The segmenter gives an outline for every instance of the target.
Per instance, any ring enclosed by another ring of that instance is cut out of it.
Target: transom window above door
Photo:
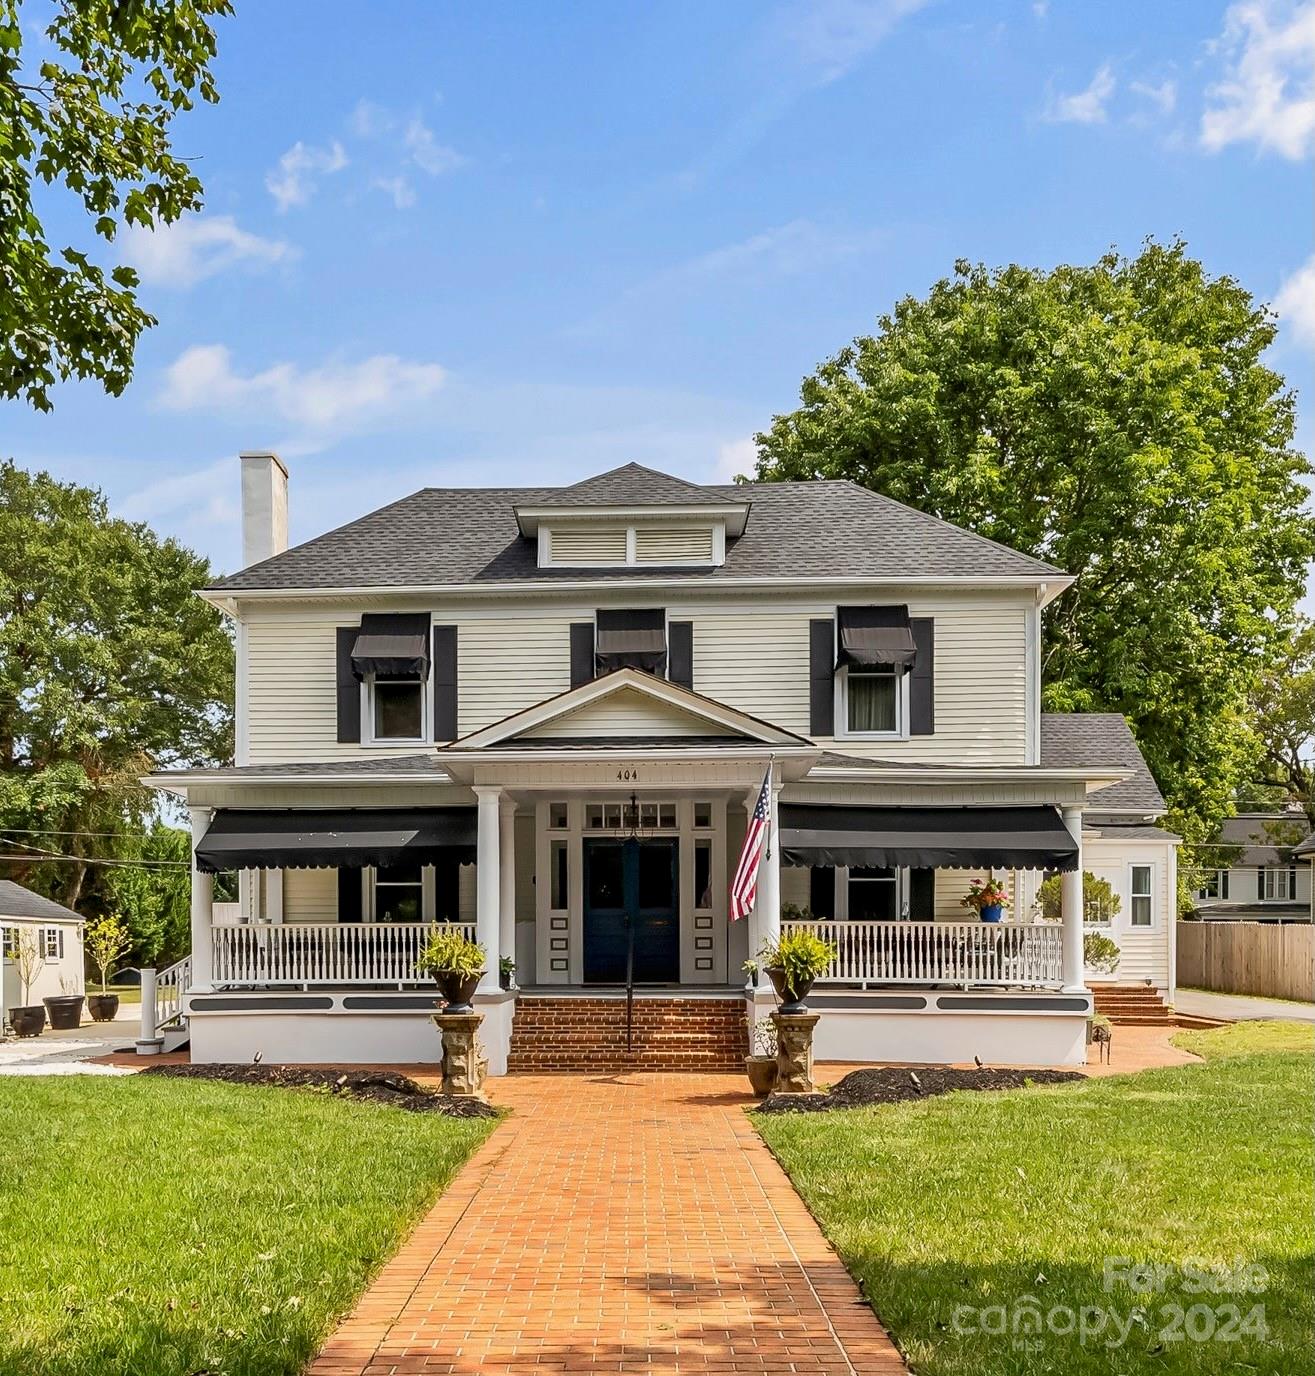
[[[633,820],[628,803],[618,802],[614,803],[588,803],[585,809],[585,830],[620,830],[629,826]],[[677,806],[675,802],[643,802],[638,804],[638,825],[643,831],[664,830],[674,830],[678,827]]]

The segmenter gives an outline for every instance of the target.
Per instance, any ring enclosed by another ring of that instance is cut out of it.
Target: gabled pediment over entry
[[[721,742],[784,747],[810,746],[805,738],[643,671],[625,668],[565,692],[454,742],[449,749],[459,751],[564,743],[653,742]]]

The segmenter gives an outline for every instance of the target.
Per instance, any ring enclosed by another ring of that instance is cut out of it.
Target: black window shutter
[[[809,906],[814,918],[832,920],[835,915],[835,871],[833,867],[812,867],[810,871],[810,897]]]
[[[1229,869],[1224,869],[1221,873],[1220,890],[1219,897],[1222,899],[1228,899],[1229,895]]]
[[[432,629],[432,677],[434,740],[438,742],[455,740],[458,733],[458,628],[454,626],[436,626]]]
[[[570,624],[570,682],[573,689],[594,680],[594,625],[590,622]]]
[[[337,870],[338,882],[338,921],[345,923],[360,923],[362,919],[362,870],[354,868],[345,868]]]
[[[1257,898],[1262,901],[1265,897],[1265,882],[1266,868],[1260,865],[1257,869]]]
[[[337,739],[339,743],[350,743],[359,742],[361,737],[361,691],[360,682],[353,672],[351,658],[352,650],[359,632],[359,627],[337,627],[336,638],[337,728]]]
[[[922,921],[932,921],[935,915],[935,869],[918,868],[909,870],[909,915],[911,920]]]
[[[832,619],[810,621],[810,734],[814,737],[834,735],[834,709],[835,641],[834,623]]]
[[[693,624],[689,621],[670,621],[667,628],[668,644],[668,677],[670,681],[693,690],[693,653],[692,636]]]
[[[910,625],[916,648],[916,656],[910,676],[909,694],[911,735],[934,735],[934,620],[930,618],[910,618]]]

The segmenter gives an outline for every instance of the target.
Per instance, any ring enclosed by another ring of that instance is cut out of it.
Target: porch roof
[[[978,807],[866,807],[783,803],[780,820],[781,855],[786,864],[809,866],[948,868],[982,867],[1075,870],[1078,862],[1078,843],[1052,806]]]

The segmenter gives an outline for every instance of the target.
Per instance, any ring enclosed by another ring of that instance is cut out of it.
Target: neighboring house
[[[1294,849],[1293,854],[1301,861],[1307,862],[1306,867],[1306,885],[1310,898],[1310,920],[1315,923],[1315,832],[1308,836]]]
[[[523,1043],[549,1006],[561,1017],[623,994],[629,958],[646,1014],[656,1006],[694,1046],[711,1018],[767,1014],[770,992],[745,989],[741,964],[807,907],[841,953],[813,996],[822,1058],[1080,1062],[1091,999],[1083,967],[1080,865],[1109,876],[1123,903],[1108,924],[1126,954],[1117,976],[1172,992],[1176,841],[1153,824],[1164,808],[1123,718],[1041,713],[1041,616],[1073,579],[1062,571],[844,481],[701,486],[631,464],[563,488],[424,490],[288,551],[286,470],[272,454],[242,457],[245,568],[201,594],[234,621],[237,651],[236,766],[151,776],[190,807],[196,866],[191,964],[180,971],[196,1060],[433,1061],[432,991],[412,970],[429,923],[459,922],[487,948],[482,1037],[493,1071],[529,1062]],[[768,773],[776,806],[755,908],[744,922],[728,921],[728,891],[750,812]],[[1001,875],[1015,896],[1008,922],[990,928],[959,904],[971,877]],[[1036,888],[1046,873],[1065,872],[1063,923],[1034,922]],[[209,875],[240,872],[240,920],[215,920]],[[512,957],[522,993],[499,990],[499,958]]]
[[[1241,813],[1223,822],[1218,840],[1229,865],[1195,872],[1193,895],[1198,916],[1206,920],[1307,920],[1311,914],[1311,867],[1300,858],[1298,842],[1305,828],[1305,813],[1273,811]]]
[[[35,1006],[46,997],[84,993],[83,931],[84,920],[75,912],[10,880],[0,880],[0,966],[3,972],[0,978],[0,1008],[5,1012],[22,1004],[23,993],[16,958],[20,943],[25,940],[34,944],[40,961],[27,1000]]]

